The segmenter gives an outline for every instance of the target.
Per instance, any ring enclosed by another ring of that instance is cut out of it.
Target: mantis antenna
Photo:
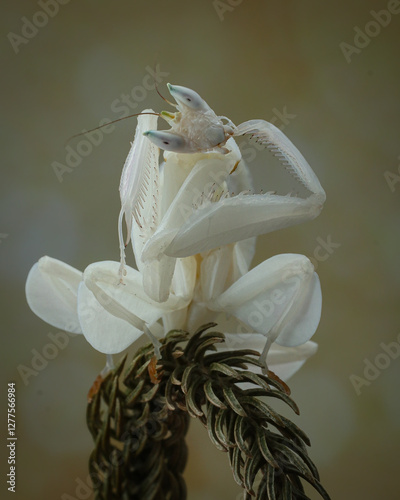
[[[69,138],[66,142],[67,143],[68,143],[73,139],[81,136],[93,131],[98,130],[106,126],[108,126],[115,123],[132,117],[137,116],[148,114],[152,115],[161,116],[159,113],[143,112],[142,113],[138,113],[130,115],[117,119],[94,128],[74,135]]]
[[[135,116],[139,116],[145,114],[153,114],[157,116],[162,116],[158,113],[141,112],[143,113],[138,113],[129,115],[125,117],[120,118],[104,124],[89,130],[74,135],[69,138],[66,142],[66,144],[70,142],[73,139],[102,128],[109,125]],[[166,102],[170,105],[174,107],[178,106],[177,105],[173,103],[172,103],[163,96],[158,89],[156,78],[154,76],[154,83],[157,94]]]

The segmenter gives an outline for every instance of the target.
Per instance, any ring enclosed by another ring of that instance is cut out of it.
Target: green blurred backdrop
[[[297,421],[312,438],[311,455],[320,468],[323,483],[334,499],[393,500],[399,498],[398,462],[400,429],[399,377],[400,358],[389,358],[383,347],[400,341],[398,294],[400,285],[399,246],[400,152],[399,46],[400,8],[397,1],[211,1],[65,1],[47,22],[40,2],[21,0],[2,2],[1,31],[2,146],[0,216],[0,248],[2,356],[1,371],[4,395],[7,381],[17,381],[17,494],[12,498],[36,500],[77,497],[76,488],[87,476],[87,460],[93,443],[85,426],[86,393],[103,364],[103,356],[93,350],[83,338],[75,338],[40,370],[23,381],[16,368],[21,365],[31,368],[36,349],[40,354],[56,330],[35,317],[25,303],[24,284],[30,266],[46,253],[81,269],[93,261],[118,258],[117,221],[119,209],[118,181],[137,119],[121,122],[74,167],[57,178],[53,163],[66,164],[65,140],[73,134],[95,126],[104,118],[115,119],[122,116],[122,99],[133,92],[132,113],[150,107],[160,111],[168,106],[152,91],[143,91],[150,71],[158,64],[163,74],[159,89],[165,94],[167,81],[196,89],[218,114],[229,116],[236,124],[252,118],[264,118],[281,126],[310,162],[327,193],[326,206],[317,220],[259,238],[255,263],[281,252],[303,253],[314,259],[323,287],[323,316],[315,338],[320,350],[289,383],[302,412]],[[186,475],[190,500],[240,499],[240,488],[233,482],[226,455],[214,450],[200,425],[193,425],[189,435],[190,457]],[[266,152],[258,152],[249,164],[260,188],[284,193],[300,187],[274,163]],[[8,498],[5,483],[5,466],[2,471],[1,498]],[[3,403],[0,421],[2,432],[6,430],[6,415]],[[390,16],[380,12],[380,26],[372,13],[391,8]],[[325,253],[317,248],[334,242]],[[379,367],[363,373],[368,364]],[[28,26],[31,21],[42,26],[36,29]],[[75,150],[81,142],[70,143]],[[5,443],[1,452],[6,459]]]

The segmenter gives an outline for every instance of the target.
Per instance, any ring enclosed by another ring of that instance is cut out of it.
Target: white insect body
[[[235,332],[240,332],[243,325],[249,333],[245,341],[226,326],[226,335],[250,348],[256,338],[262,352],[261,359],[266,369],[267,355],[273,342],[278,365],[286,366],[289,356],[295,371],[316,348],[310,340],[320,321],[322,299],[319,279],[308,257],[295,254],[285,254],[274,256],[250,270],[256,236],[312,219],[318,215],[325,200],[325,193],[311,168],[301,153],[277,127],[263,120],[250,120],[236,127],[229,119],[217,116],[197,93],[184,87],[167,85],[178,110],[175,114],[164,112],[159,115],[148,109],[139,117],[136,134],[122,172],[120,185],[121,207],[118,226],[121,257],[121,263],[107,261],[91,264],[83,274],[59,261],[46,257],[33,267],[27,279],[26,290],[29,305],[36,314],[54,326],[76,333],[81,332],[96,349],[108,354],[121,352],[144,333],[149,337],[159,356],[160,338],[171,329],[195,329],[202,324],[229,316],[235,319]],[[245,134],[255,135],[311,193],[305,198],[265,193],[253,194],[252,182],[233,137]],[[125,267],[125,246],[131,238],[137,269]],[[157,116],[162,116],[172,127],[167,131],[157,131]],[[159,171],[159,148],[166,150],[163,170]],[[128,238],[123,238],[122,224],[125,216]],[[115,279],[119,272],[120,283]],[[286,347],[277,350],[276,345]]]
[[[128,231],[127,243],[131,235],[137,265],[143,277],[143,287],[146,294],[157,303],[165,303],[175,293],[176,276],[183,271],[188,257],[201,254],[204,263],[210,254],[215,272],[226,268],[227,259],[223,252],[212,254],[215,250],[250,238],[312,219],[320,213],[325,199],[325,193],[312,169],[301,153],[277,127],[263,120],[250,120],[236,127],[228,118],[218,116],[196,92],[187,88],[168,84],[168,89],[175,100],[178,111],[174,114],[165,111],[160,114],[171,126],[170,130],[159,132],[154,111],[146,111],[139,119],[134,141],[123,170],[120,188],[122,206],[119,221],[119,231],[121,255],[120,282],[125,274],[125,247],[122,235],[122,219],[125,214]],[[242,323],[267,339],[262,358],[264,363],[272,341],[288,347],[305,343],[317,328],[321,310],[321,292],[318,278],[311,263],[306,257],[291,254],[273,257],[248,273],[245,266],[232,285],[221,294],[208,301],[205,295],[202,301],[208,309],[235,315]],[[310,193],[306,198],[279,195],[268,192],[263,194],[251,194],[251,183],[247,179],[247,168],[232,137],[249,134],[266,146]],[[162,186],[159,191],[158,147],[166,151]],[[264,304],[275,304],[270,313],[258,324],[257,306]],[[160,204],[163,197],[170,197],[169,187],[175,183],[176,187],[168,208],[160,214]],[[236,168],[238,191],[235,195],[226,189]],[[199,189],[208,202],[199,207],[195,202]],[[192,262],[182,275],[193,276]],[[291,275],[297,286],[291,289],[287,283]],[[173,176],[182,176],[182,171],[186,172],[179,185]],[[218,182],[207,182],[218,172]],[[214,197],[216,191],[226,195]]]

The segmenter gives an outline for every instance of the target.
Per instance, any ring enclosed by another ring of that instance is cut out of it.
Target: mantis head
[[[232,124],[224,125],[221,120],[201,97],[198,93],[188,88],[176,85],[172,85],[168,83],[167,88],[177,104],[169,103],[173,106],[176,107],[178,111],[174,113],[164,111],[159,115],[166,120],[171,127],[168,131],[151,130],[143,133],[148,139],[161,149],[168,151],[179,153],[191,153],[206,152],[212,150],[224,153],[229,152],[223,146],[227,140],[233,133]]]

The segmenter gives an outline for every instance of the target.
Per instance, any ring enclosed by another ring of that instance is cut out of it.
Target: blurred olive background
[[[333,499],[397,499],[399,495],[398,463],[400,428],[399,376],[400,358],[389,359],[381,344],[399,343],[398,293],[400,284],[399,251],[400,145],[399,54],[400,14],[392,15],[386,26],[377,29],[370,11],[387,9],[387,1],[221,1],[69,1],[47,22],[37,1],[3,2],[1,29],[2,160],[1,164],[0,245],[3,404],[8,380],[17,382],[17,493],[13,498],[32,499],[89,498],[77,486],[87,478],[87,460],[93,444],[85,425],[86,393],[105,361],[82,337],[74,338],[39,370],[22,380],[17,367],[33,368],[35,352],[42,353],[57,330],[37,319],[25,303],[24,285],[29,269],[43,254],[58,258],[82,270],[93,261],[118,258],[117,221],[119,209],[118,179],[136,127],[136,118],[116,124],[112,133],[103,133],[89,155],[81,137],[69,145],[87,155],[78,164],[57,177],[53,162],[66,165],[65,141],[74,133],[97,126],[101,120],[121,118],[124,95],[132,95],[130,113],[150,107],[158,111],[169,107],[155,92],[144,88],[152,84],[151,71],[157,64],[162,73],[159,88],[166,95],[166,82],[187,86],[199,92],[219,115],[226,115],[236,123],[261,117],[281,127],[307,158],[328,194],[323,213],[312,222],[259,237],[254,265],[279,252],[302,253],[314,259],[323,288],[323,315],[315,338],[320,350],[290,382],[293,396],[301,408],[301,416],[294,419],[312,438],[311,454]],[[186,474],[190,500],[240,499],[240,489],[233,480],[226,456],[213,448],[201,426],[194,422],[189,434],[190,456]],[[259,190],[303,191],[266,151],[260,152],[241,140]],[[376,35],[346,58],[340,43],[354,44],[355,27]],[[24,18],[44,25],[21,42]],[[2,472],[2,499],[7,497],[5,467]],[[6,430],[6,410],[2,403],[1,429]],[[366,373],[372,380],[365,379],[366,362],[379,367]],[[357,392],[351,375],[360,377]]]

